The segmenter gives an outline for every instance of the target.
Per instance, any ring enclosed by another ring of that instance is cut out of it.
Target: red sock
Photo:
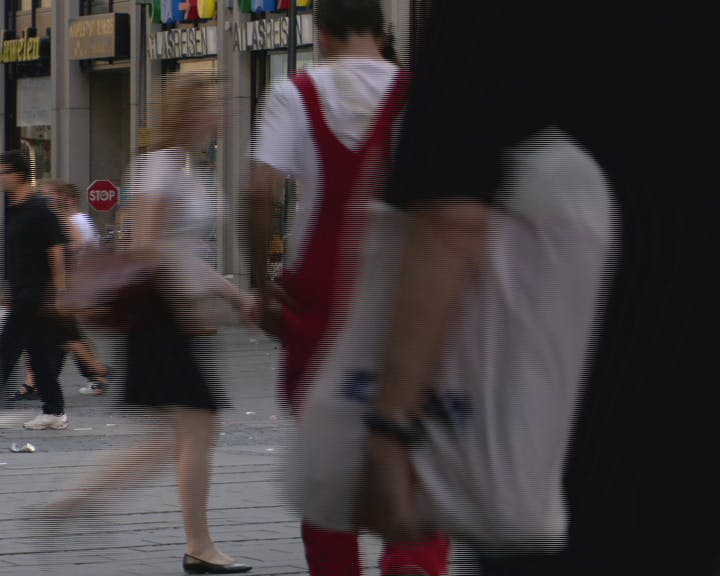
[[[436,536],[424,542],[413,544],[387,544],[381,560],[381,572],[383,576],[388,576],[400,574],[408,574],[406,569],[403,573],[403,568],[417,567],[422,569],[429,576],[442,576],[448,573],[450,548],[450,541],[442,536]]]
[[[351,532],[337,532],[319,529],[304,521],[302,527],[302,536],[305,548],[306,557],[311,576],[361,576],[361,571],[357,533]]]

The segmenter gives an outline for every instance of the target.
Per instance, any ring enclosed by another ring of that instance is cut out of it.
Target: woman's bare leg
[[[27,387],[31,388],[35,388],[35,382],[34,373],[31,364],[29,354],[25,353],[25,366],[26,370],[25,383]]]
[[[91,373],[96,375],[96,381],[107,385],[108,381],[105,376],[107,372],[107,366],[102,363],[97,356],[91,346],[86,342],[81,340],[77,341],[67,342],[65,347],[67,351],[72,353],[83,364],[88,368]]]
[[[218,549],[211,537],[208,524],[207,509],[213,455],[220,427],[218,414],[207,410],[190,408],[176,408],[174,412],[178,454],[178,486],[188,546],[188,554],[205,561],[220,564],[228,564],[233,560]]]
[[[159,410],[144,415],[136,434],[131,435],[130,446],[106,451],[85,468],[80,475],[69,483],[66,496],[50,504],[49,510],[58,516],[71,518],[109,503],[108,494],[120,491],[125,488],[138,486],[164,470],[165,466],[173,461],[176,456],[176,445],[174,436],[173,415],[169,410]]]

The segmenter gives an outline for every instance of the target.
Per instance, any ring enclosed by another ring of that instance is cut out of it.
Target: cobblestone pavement
[[[104,515],[64,527],[61,537],[49,543],[37,540],[27,507],[49,501],[82,471],[82,465],[91,462],[103,451],[126,445],[147,433],[118,401],[119,385],[114,386],[105,397],[84,397],[77,392],[83,381],[69,361],[62,375],[70,426],[64,431],[0,430],[0,575],[27,576],[41,574],[64,576],[182,575],[181,560],[184,549],[184,537],[173,473],[169,469],[138,487],[117,486],[108,502],[112,507]],[[209,512],[213,534],[222,549],[240,561],[253,565],[252,575],[307,575],[297,517],[284,502],[279,476],[280,456],[291,426],[277,406],[274,385],[279,351],[273,341],[245,329],[228,329],[218,339],[215,347],[223,366],[223,380],[234,405],[223,414],[224,427],[216,453]],[[122,379],[118,340],[94,335],[100,353],[116,370],[115,379]],[[376,576],[379,542],[368,535],[362,541],[365,575]],[[452,574],[472,574],[461,551],[455,551]],[[29,442],[36,446],[36,453],[10,453],[9,446]],[[23,408],[39,409],[39,402],[22,402]],[[22,374],[19,370],[14,385],[20,385]]]

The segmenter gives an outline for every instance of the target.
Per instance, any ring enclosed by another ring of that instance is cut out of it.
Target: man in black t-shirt
[[[504,0],[479,2],[438,0],[424,40],[399,149],[395,183],[388,200],[412,213],[408,245],[393,338],[388,344],[377,410],[388,418],[403,419],[417,409],[424,375],[417,358],[436,358],[451,304],[458,295],[467,258],[483,240],[483,223],[503,174],[502,152],[548,125],[556,125],[582,143],[606,171],[622,211],[622,250],[568,466],[567,483],[571,514],[570,540],[567,552],[556,558],[510,558],[491,561],[482,574],[559,575],[717,574],[720,564],[717,542],[717,519],[720,515],[720,475],[713,463],[719,437],[717,367],[718,285],[711,272],[718,243],[717,145],[715,72],[716,6],[696,0],[678,6],[642,0],[597,2]],[[386,518],[401,518],[405,511],[392,509],[403,495],[403,449],[386,438],[372,438],[370,457],[385,474]],[[403,525],[388,521],[384,532],[403,538]]]
[[[10,311],[0,336],[0,392],[5,400],[8,380],[23,351],[27,349],[43,403],[43,413],[23,424],[29,429],[63,429],[67,427],[63,396],[58,380],[58,375],[63,359],[58,318],[56,314],[55,300],[58,293],[65,289],[64,244],[66,240],[59,222],[45,202],[31,187],[29,166],[22,152],[12,151],[0,156],[0,172],[3,190],[7,198],[4,233],[5,256],[4,261]],[[13,411],[3,411],[0,416],[0,427],[12,426],[21,414]]]

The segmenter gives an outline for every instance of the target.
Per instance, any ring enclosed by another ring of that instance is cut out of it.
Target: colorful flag
[[[200,19],[212,19],[216,17],[217,13],[217,0],[198,0],[198,11]]]
[[[179,3],[180,10],[184,12],[183,21],[194,21],[199,19],[198,8],[198,0],[186,0]]]
[[[275,11],[276,7],[276,0],[241,0],[241,11],[245,13],[262,12],[270,12]]]
[[[185,11],[180,8],[180,4],[185,3],[181,0],[162,0],[162,14],[161,19],[163,24],[171,24],[182,21],[185,17]]]
[[[277,10],[288,10],[290,7],[290,0],[277,0]],[[296,6],[300,8],[306,7],[310,7],[312,3],[312,0],[296,0]]]
[[[162,23],[162,0],[154,0],[152,8],[152,18],[153,22],[158,23]]]

